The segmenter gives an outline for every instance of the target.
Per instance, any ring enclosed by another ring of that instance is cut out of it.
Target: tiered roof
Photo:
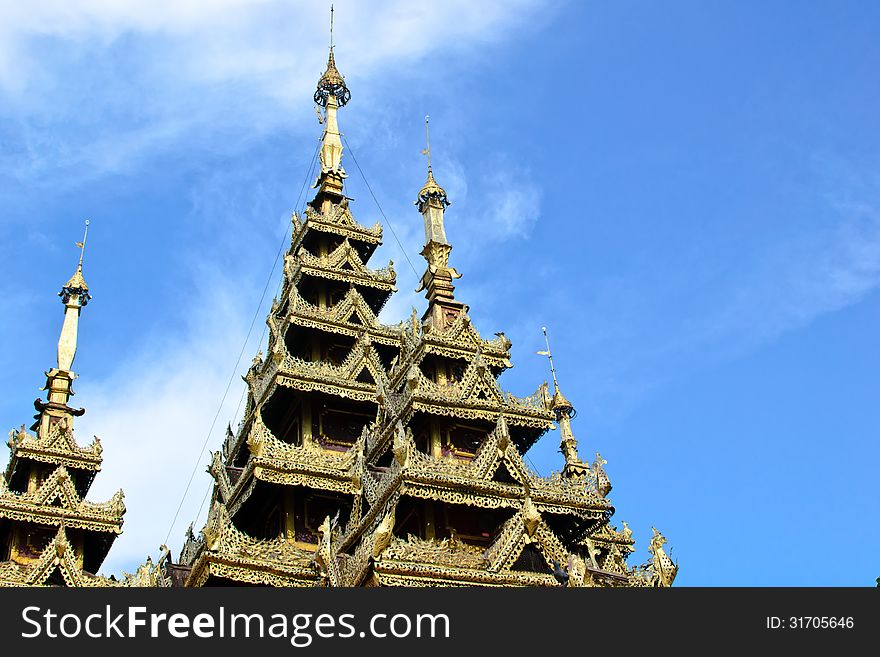
[[[72,408],[67,404],[73,393],[71,385],[76,376],[70,369],[76,352],[77,325],[80,313],[90,298],[82,272],[82,255],[76,273],[62,288],[60,295],[65,306],[65,317],[58,346],[58,366],[47,372],[48,401],[35,401],[38,412],[31,434],[24,427],[10,432],[10,458],[4,474],[0,475],[0,585],[13,586],[58,585],[77,586],[115,586],[120,582],[95,575],[116,537],[120,534],[125,510],[121,489],[107,502],[95,503],[85,499],[95,475],[101,469],[102,451],[100,441],[96,437],[89,446],[81,447],[74,439],[73,418],[83,415],[83,409]]]
[[[571,425],[575,410],[559,389],[554,368],[552,395],[546,382],[527,398],[516,397],[499,386],[498,376],[510,366],[510,342],[503,333],[484,340],[472,323],[465,304],[455,298],[453,281],[462,276],[449,263],[451,251],[443,223],[449,199],[430,169],[416,202],[424,221],[426,270],[419,283],[429,303],[424,313],[396,326],[383,326],[376,317],[395,287],[394,265],[376,270],[366,265],[381,240],[381,227],[366,228],[355,221],[343,191],[342,147],[336,113],[351,97],[332,55],[314,98],[325,110],[317,193],[302,217],[294,214],[291,246],[285,258],[282,292],[270,311],[268,355],[258,354],[246,375],[248,399],[244,420],[213,456],[209,470],[216,482],[207,524],[198,537],[190,531],[178,563],[152,568],[157,583],[182,582],[189,586],[236,583],[290,586],[426,586],[469,585],[668,586],[678,569],[666,555],[659,532],[651,541],[652,562],[633,568],[625,562],[635,548],[628,525],[621,532],[612,525],[611,484],[599,453],[592,464],[581,461]],[[524,463],[525,452],[556,423],[566,466],[558,473],[542,478]]]

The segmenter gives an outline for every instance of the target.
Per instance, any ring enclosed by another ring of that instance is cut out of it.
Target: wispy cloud
[[[526,237],[539,217],[540,209],[541,192],[531,179],[526,171],[516,168],[497,168],[490,173],[484,183],[487,190],[485,201],[485,212],[483,216],[485,225],[492,234],[502,239],[510,237]]]
[[[737,259],[717,273],[714,262],[686,260],[648,281],[614,277],[591,283],[591,292],[575,310],[574,329],[563,339],[579,350],[579,358],[590,364],[590,375],[584,383],[597,412],[614,417],[623,414],[653,389],[682,374],[736,358],[752,352],[790,332],[804,328],[821,317],[858,303],[880,288],[880,179],[868,170],[819,157],[813,165],[811,199],[812,216],[806,217],[784,238],[767,231],[766,242],[744,254],[734,250],[725,257]],[[704,291],[704,278],[711,278],[710,295]]]
[[[199,302],[192,307],[183,332],[158,336],[123,358],[117,369],[99,380],[82,380],[78,388],[78,399],[88,407],[88,413],[77,422],[77,437],[81,443],[94,434],[101,437],[104,447],[104,466],[89,495],[94,500],[106,499],[118,488],[125,490],[127,511],[123,535],[117,541],[103,570],[108,573],[130,570],[163,542],[194,469],[196,473],[168,544],[179,550],[182,531],[197,515],[211,480],[205,471],[209,450],[218,450],[227,422],[234,423],[244,387],[239,377],[250,363],[250,354],[247,350],[236,373],[232,371],[246,334],[248,317],[235,302],[237,284],[219,274],[203,276],[204,288]],[[210,437],[208,432],[232,375],[232,383]],[[229,295],[210,295],[208,288],[229,290]],[[248,347],[256,351],[260,326]],[[242,296],[250,297],[252,290],[242,290]],[[208,438],[206,452],[199,453]]]
[[[6,131],[14,135],[0,164],[0,173],[14,179],[34,181],[59,177],[69,185],[71,175],[90,176],[129,170],[145,156],[201,141],[216,147],[234,148],[238,141],[305,117],[310,110],[303,103],[322,68],[328,28],[327,6],[321,3],[241,0],[162,2],[89,0],[75,3],[47,2],[0,5],[0,129],[6,116]],[[388,67],[411,68],[440,47],[447,56],[508,37],[544,7],[533,0],[473,3],[462,0],[421,6],[400,0],[384,3],[380,12],[372,3],[337,1],[336,32],[340,62],[350,82],[370,77]]]
[[[746,349],[776,338],[783,333],[803,327],[818,317],[858,302],[880,285],[880,179],[871,168],[859,168],[835,158],[816,156],[811,164],[816,187],[814,213],[825,220],[804,220],[804,228],[794,236],[767,245],[752,265],[733,279],[720,307],[703,326],[696,327],[693,338],[704,340],[729,340],[735,350]]]

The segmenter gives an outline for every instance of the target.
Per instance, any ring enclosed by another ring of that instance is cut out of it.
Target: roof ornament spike
[[[437,183],[433,176],[431,161],[431,154],[429,125],[430,115],[425,116],[426,148],[420,152],[427,157],[427,180],[425,184],[421,189],[415,202],[420,212],[424,214],[427,209],[433,206],[439,208],[442,218],[442,211],[451,204],[444,189]],[[433,240],[444,243],[447,241],[444,233],[441,240],[434,235]],[[432,238],[432,235],[426,235],[429,242]],[[443,233],[441,221],[439,233]]]
[[[558,422],[558,416],[565,412],[571,420],[575,417],[576,411],[570,402],[564,396],[560,390],[549,341],[548,332],[546,327],[542,327],[542,331],[545,339],[546,351],[538,351],[537,354],[548,357],[554,386],[554,394],[551,401],[551,407],[556,413]]]
[[[85,222],[84,236],[82,242],[77,242],[76,245],[80,248],[81,252],[79,258],[78,269],[82,271],[83,260],[84,256],[84,252],[87,239],[89,224],[90,226],[90,221],[87,219]]]
[[[317,88],[314,94],[314,102],[326,109],[331,97],[335,98],[335,107],[342,107],[350,101],[351,94],[345,83],[344,78],[337,68],[335,62],[333,38],[334,9],[331,4],[330,43],[328,61],[326,69],[319,79]]]
[[[430,175],[431,169],[431,162],[430,143],[429,122],[430,116],[426,114],[425,119],[426,145],[426,149],[422,150],[422,154],[427,156],[427,167]]]
[[[79,297],[79,304],[81,307],[86,305],[91,297],[88,293],[88,287],[82,275],[84,253],[90,221],[85,219],[84,237],[82,241],[75,243],[76,247],[80,249],[80,253],[77,268],[73,276],[64,285],[59,295],[66,306],[72,297]]]
[[[331,6],[330,46],[327,67],[319,79],[313,98],[316,104],[316,110],[319,120],[324,126],[319,153],[321,168],[317,179],[312,188],[319,188],[319,194],[311,204],[322,213],[330,211],[333,202],[338,202],[344,197],[343,190],[344,180],[347,176],[342,165],[343,146],[336,112],[350,100],[351,94],[335,64],[333,37],[333,7]]]

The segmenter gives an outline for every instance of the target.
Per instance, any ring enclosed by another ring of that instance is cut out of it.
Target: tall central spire
[[[333,8],[331,4],[330,48],[326,70],[319,79],[314,96],[314,102],[325,110],[322,120],[324,124],[320,153],[321,172],[315,185],[319,190],[314,203],[319,206],[326,200],[331,201],[342,196],[343,182],[346,175],[341,163],[343,148],[337,120],[337,110],[347,104],[351,97],[342,75],[336,67],[333,42]]]

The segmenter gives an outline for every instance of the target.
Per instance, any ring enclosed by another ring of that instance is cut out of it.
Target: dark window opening
[[[332,406],[322,406],[318,412],[313,414],[313,434],[316,438],[317,442],[327,449],[346,450],[359,438],[364,428],[375,416],[375,405],[364,402],[353,402],[346,404],[341,401],[334,401]]]
[[[307,493],[301,489],[296,489],[294,493],[293,505],[294,523],[294,539],[304,543],[317,544],[319,539],[318,530],[325,519],[329,516],[331,520],[336,520],[340,528],[345,527],[348,522],[351,509],[350,502],[342,498],[331,494],[317,493]]]
[[[302,408],[300,395],[294,391],[286,388],[277,388],[262,409],[262,417],[266,426],[278,440],[291,444],[302,445],[302,432],[300,423],[301,409]]]
[[[531,544],[525,546],[517,559],[511,567],[512,571],[552,574],[552,570],[538,548]]]
[[[488,546],[494,541],[500,531],[502,526],[512,515],[514,511],[507,509],[485,509],[460,505],[438,506],[438,537],[450,536],[454,533],[458,538],[467,543],[479,546]],[[443,523],[439,522],[442,517]]]

